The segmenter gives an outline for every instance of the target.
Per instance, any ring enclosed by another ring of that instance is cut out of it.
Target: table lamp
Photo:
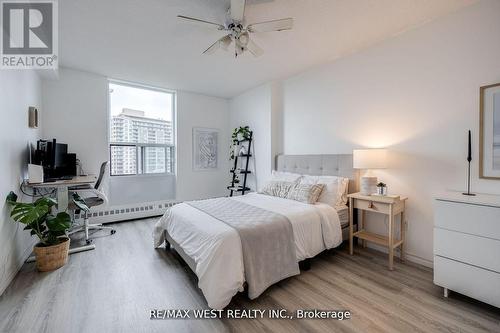
[[[371,170],[376,169],[382,169],[387,168],[387,149],[358,149],[353,151],[353,168],[366,170],[365,176],[361,177],[360,188],[360,193],[363,195],[370,195],[376,192],[377,181],[377,177],[373,176]]]

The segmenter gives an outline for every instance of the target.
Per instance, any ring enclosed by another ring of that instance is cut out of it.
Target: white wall
[[[198,94],[179,91],[177,95],[178,112],[177,113],[177,135],[178,155],[177,178],[177,199],[182,200],[197,199],[210,197],[223,196],[229,194],[226,188],[229,184],[230,175],[229,172],[229,150],[230,140],[229,117],[229,104],[227,100]],[[192,134],[193,127],[202,127],[215,129],[219,129],[218,162],[218,169],[213,171],[193,171]]]
[[[41,85],[40,80],[34,72],[25,70],[3,70],[0,74],[0,145],[1,149],[0,160],[0,295],[4,291],[17,272],[32,249],[35,239],[30,236],[29,232],[24,231],[21,225],[12,221],[9,214],[10,210],[5,203],[4,199],[10,191],[16,192],[19,196],[18,200],[31,201],[30,197],[24,197],[20,194],[19,186],[24,176],[28,159],[28,142],[35,143],[40,134],[39,129],[29,129],[28,124],[28,106],[38,107],[43,123],[44,111],[41,107]]]
[[[278,82],[273,82],[257,87],[230,100],[230,119],[231,129],[241,126],[249,126],[253,133],[254,155],[249,168],[252,172],[249,176],[249,184],[252,189],[261,189],[264,184],[270,177],[275,161],[275,156],[283,151],[282,132],[282,85]]]
[[[251,90],[230,100],[230,124],[232,129],[242,126],[249,126],[253,133],[253,158],[251,159],[249,168],[252,173],[248,177],[248,181],[247,185],[254,190],[261,188],[266,179],[270,176],[271,168],[271,95],[270,85],[267,84]]]
[[[270,88],[271,92],[271,134],[272,140],[271,147],[272,169],[276,169],[276,156],[284,153],[284,148],[284,109],[283,90],[283,86],[282,82],[277,81],[272,83]]]
[[[464,189],[466,182],[466,130],[472,129],[475,150],[472,168],[472,189],[479,192],[500,193],[500,181],[479,180],[478,174],[479,106],[479,86],[500,82],[500,45],[496,36],[500,28],[500,1],[486,0],[389,40],[369,49],[304,73],[284,81],[284,150],[286,154],[308,154],[351,153],[355,147],[388,147],[391,151],[392,168],[379,173],[379,178],[388,184],[390,192],[409,196],[408,207],[408,251],[415,260],[422,259],[428,263],[432,260],[433,244],[433,195],[447,189]],[[378,230],[385,227],[383,221],[377,220]]]
[[[78,159],[82,160],[84,172],[98,175],[100,163],[109,159],[107,143],[107,129],[108,119],[107,115],[108,95],[108,83],[107,78],[85,72],[60,68],[58,80],[44,80],[42,85],[43,97],[43,105],[45,110],[44,119],[44,126],[42,134],[45,139],[55,138],[60,142],[68,144],[69,151],[76,153]]]
[[[177,185],[173,176],[146,175],[119,177],[110,177],[108,195],[111,206],[123,205],[161,200],[182,200],[214,196],[223,194],[227,183],[228,167],[227,161],[229,140],[228,124],[229,120],[228,100],[190,93],[177,92],[177,131],[178,135],[177,158]],[[107,78],[103,76],[62,67],[58,80],[44,80],[43,85],[43,102],[46,113],[43,135],[47,138],[54,138],[69,145],[69,149],[77,154],[84,164],[85,172],[97,174],[101,162],[109,159],[108,144],[108,95]],[[216,128],[220,129],[219,169],[215,171],[202,173],[192,171],[192,126]]]

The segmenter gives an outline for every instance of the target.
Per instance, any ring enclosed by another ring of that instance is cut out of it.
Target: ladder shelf
[[[251,130],[248,138],[241,140],[234,140],[235,144],[239,145],[244,142],[248,142],[248,150],[246,154],[238,154],[234,156],[234,165],[230,172],[232,175],[231,185],[226,188],[230,191],[230,197],[232,197],[235,192],[241,192],[242,195],[251,190],[247,185],[247,176],[252,172],[248,169],[249,167],[249,161],[252,156],[251,152],[253,137],[253,133]],[[243,184],[239,185],[236,180],[238,174],[243,175]],[[238,168],[238,162],[239,158],[244,158],[244,168]]]

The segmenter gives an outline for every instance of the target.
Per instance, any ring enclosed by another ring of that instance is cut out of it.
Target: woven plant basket
[[[67,263],[68,259],[68,254],[70,242],[70,238],[68,238],[60,244],[49,246],[40,246],[36,245],[34,249],[36,260],[37,269],[42,272],[55,270],[63,266]]]

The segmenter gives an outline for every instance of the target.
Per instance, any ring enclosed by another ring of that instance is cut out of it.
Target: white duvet
[[[182,249],[196,264],[196,273],[199,281],[198,285],[202,291],[210,308],[221,309],[228,305],[232,298],[237,292],[242,291],[245,280],[241,242],[237,231],[223,222],[218,220],[187,204],[178,204],[168,211],[158,222],[155,227],[154,234],[155,247],[160,247],[164,243],[163,233],[164,229],[177,242]],[[336,210],[327,204],[319,203],[312,205],[286,199],[254,193],[248,195],[230,198],[254,206],[286,216],[292,225],[296,250],[297,261],[313,257],[326,249],[334,248],[342,242],[342,234],[339,218]]]

